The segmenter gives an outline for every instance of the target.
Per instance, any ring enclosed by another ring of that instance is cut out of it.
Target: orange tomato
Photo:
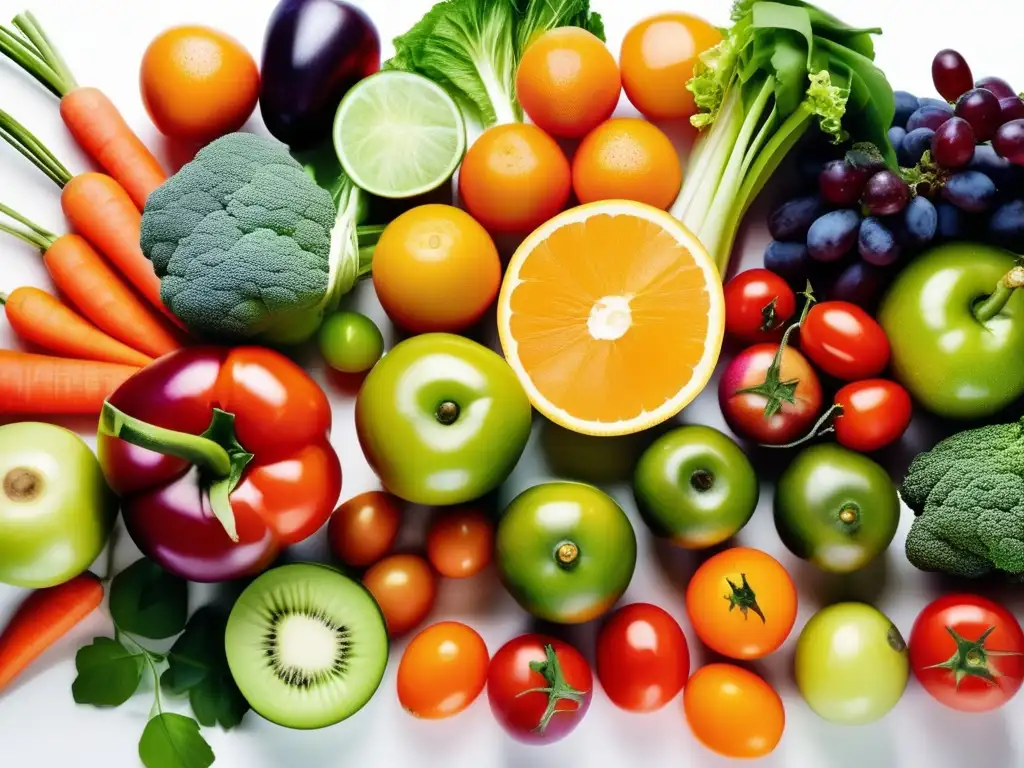
[[[693,734],[706,747],[724,756],[734,758],[753,758],[765,756],[773,751],[781,739],[785,725],[785,713],[782,700],[774,689],[754,673],[731,664],[709,664],[698,670],[691,676],[684,689],[684,711]]]
[[[437,572],[448,578],[465,578],[475,575],[485,568],[492,559],[494,540],[494,526],[484,513],[474,507],[452,510],[440,510],[428,530],[426,547],[428,559]]]
[[[386,620],[389,636],[396,637],[403,635],[421,623],[429,613],[436,599],[436,578],[428,563],[420,556],[407,554],[400,554],[387,557],[375,564],[364,574],[363,583],[376,600]]]
[[[644,115],[653,121],[688,117],[696,112],[693,95],[686,87],[699,55],[722,41],[721,32],[703,19],[686,13],[670,12],[651,17],[638,23],[627,32],[621,48],[620,63],[623,85],[630,102]]]
[[[643,120],[634,118],[617,118],[605,122],[589,133],[579,146],[572,165],[572,183],[579,201],[583,203],[614,199],[627,199],[666,209],[675,199],[683,182],[679,157],[670,139],[657,127]]]
[[[789,574],[777,560],[762,551],[743,547],[735,547],[719,553],[702,564],[691,578],[686,595],[686,606],[693,628],[701,640],[714,651],[731,658],[747,660],[761,658],[779,648],[790,634],[797,616],[797,593]]]
[[[201,26],[182,26],[169,29],[157,36],[146,49],[141,63],[140,84],[143,102],[153,122],[160,131],[173,138],[193,142],[207,142],[241,128],[252,113],[258,100],[260,81],[259,71],[251,54],[235,39],[217,30]]]
[[[372,271],[375,290],[384,309],[394,322],[413,333],[460,331],[477,322],[492,304],[500,287],[502,267],[497,248],[487,231],[466,212],[449,205],[430,204],[413,208],[394,219],[383,232],[374,253]]]
[[[577,27],[562,27],[543,33],[528,47],[520,62],[516,79],[516,94],[527,115],[541,128],[551,135],[567,138],[579,138],[610,117],[618,102],[621,90],[619,70],[614,58],[602,41],[590,32]]]
[[[352,498],[341,504],[331,517],[328,527],[328,539],[332,552],[340,560],[351,567],[365,567],[373,564],[386,555],[393,545],[398,535],[401,522],[401,507],[398,498],[382,491],[370,491]]]
[[[564,207],[571,193],[571,170],[568,160],[553,139],[536,126],[516,123],[492,127],[483,133],[466,153],[459,174],[459,194],[472,216],[490,231],[505,234],[528,233],[552,217]]]
[[[397,674],[398,697],[402,707],[415,716],[426,719],[441,719],[455,715],[470,705],[484,689],[487,679],[489,656],[485,643],[478,633],[466,625],[456,622],[442,622],[425,628],[410,641],[400,662]]]

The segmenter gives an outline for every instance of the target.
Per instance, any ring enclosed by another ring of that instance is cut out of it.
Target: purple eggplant
[[[308,149],[329,139],[335,113],[342,98],[354,84],[379,70],[381,62],[381,45],[378,33],[370,18],[360,9],[340,0],[282,0],[271,15],[264,42],[261,77],[260,107],[265,124],[273,135],[294,149]]]

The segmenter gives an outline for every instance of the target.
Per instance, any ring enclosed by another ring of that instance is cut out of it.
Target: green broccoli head
[[[1024,574],[1024,424],[1014,423],[988,426],[959,433],[941,442],[933,449],[920,455],[913,461],[901,489],[902,498],[917,516],[907,537],[906,550],[909,561],[922,570],[937,571],[974,579],[996,570],[1017,576]]]
[[[294,344],[311,336],[319,325],[332,282],[331,235],[337,212],[331,194],[317,185],[281,144],[252,134],[233,133],[214,141],[149,197],[142,220],[141,246],[161,280],[161,298],[174,314],[196,335],[227,342],[258,340],[273,344]]]

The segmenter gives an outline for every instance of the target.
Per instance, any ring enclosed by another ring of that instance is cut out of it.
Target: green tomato
[[[507,589],[523,608],[539,619],[557,623],[572,624],[589,621],[604,615],[625,592],[631,580],[636,562],[637,545],[635,533],[627,516],[612,498],[593,486],[574,482],[553,482],[531,487],[512,500],[499,522],[495,539],[495,552],[501,578]]]
[[[828,721],[851,725],[866,724],[880,719],[898,703],[907,685],[910,668],[906,644],[900,632],[884,614],[868,604],[849,602],[826,607],[810,619],[799,636],[795,653],[795,677],[800,692],[813,711]]]
[[[715,546],[735,535],[751,518],[759,498],[759,486],[755,471],[747,456],[733,440],[722,432],[707,426],[682,426],[661,436],[641,456],[634,474],[634,495],[643,519],[654,533],[684,548],[699,549]]]
[[[109,538],[118,510],[117,498],[108,488],[96,457],[86,444],[74,433],[54,425],[25,422],[0,426],[0,581],[19,587],[42,588],[61,584],[82,573],[96,560]]]
[[[775,523],[783,543],[797,556],[810,561],[824,570],[837,573],[847,573],[861,569],[888,547],[897,531],[900,512],[898,493],[886,470],[868,457],[831,443],[824,443],[807,448],[800,452],[783,473],[778,482],[774,502]]]
[[[922,406],[944,418],[975,419],[993,415],[1024,395],[1024,292],[1010,287],[1024,282],[1024,272],[1013,270],[1016,258],[1007,251],[975,243],[956,243],[935,248],[913,259],[898,275],[880,307],[878,318],[891,343],[891,365],[895,376]]]
[[[412,503],[431,505],[454,505],[474,500],[493,490],[509,476],[523,452],[531,431],[532,413],[530,403],[513,370],[493,351],[462,337],[441,332],[415,336],[396,345],[368,374],[356,399],[355,416],[357,433],[366,458],[388,491]]]
[[[330,315],[324,322],[319,331],[318,342],[321,353],[329,366],[344,373],[362,373],[373,367],[383,354],[384,342],[381,332],[369,317],[356,312],[342,311]]]

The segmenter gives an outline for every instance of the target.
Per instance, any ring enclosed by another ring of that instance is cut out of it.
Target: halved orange
[[[561,213],[533,232],[515,253],[506,272],[498,302],[498,329],[505,357],[518,376],[534,406],[548,419],[572,431],[601,437],[638,432],[668,420],[690,403],[707,384],[720,353],[724,330],[724,302],[721,282],[716,266],[696,237],[668,213],[644,204],[620,199],[586,204]]]

